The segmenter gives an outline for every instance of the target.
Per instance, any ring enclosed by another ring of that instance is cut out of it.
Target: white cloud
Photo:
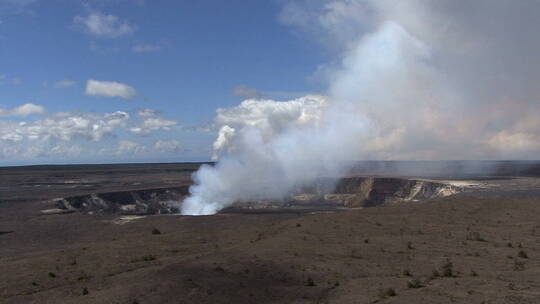
[[[19,116],[23,117],[24,116],[43,114],[45,111],[44,107],[30,103],[28,103],[21,105],[21,106],[10,109],[4,109],[0,108],[0,117]]]
[[[177,140],[159,140],[155,142],[154,146],[155,150],[160,151],[158,152],[171,153],[180,152],[182,149],[181,143]]]
[[[499,132],[492,137],[487,141],[487,144],[494,149],[501,152],[505,153],[534,152],[540,151],[540,137],[538,134],[521,132],[513,132],[506,130],[502,130],[504,131]]]
[[[237,149],[235,140],[238,133],[237,130],[248,129],[257,129],[259,134],[263,140],[267,140],[281,133],[286,129],[293,127],[300,127],[307,124],[317,124],[321,119],[324,109],[328,104],[326,97],[315,95],[311,95],[288,101],[261,100],[251,99],[245,100],[239,105],[235,107],[224,109],[221,108],[217,110],[216,124],[221,126],[218,136],[213,145],[214,149],[214,154],[213,158],[217,158],[221,153],[229,153]]]
[[[135,142],[127,140],[120,140],[118,144],[117,150],[116,150],[115,154],[120,155],[134,155],[146,152],[148,150],[145,146]]]
[[[136,53],[147,53],[160,51],[163,48],[159,45],[155,44],[138,44],[134,46],[133,45],[132,51]]]
[[[43,117],[36,117],[22,121],[5,119],[0,119],[0,163],[22,161],[39,162],[45,160],[96,160],[101,159],[109,161],[114,158],[126,160],[132,157],[156,157],[160,155],[170,155],[174,153],[183,153],[188,150],[183,147],[178,140],[164,137],[171,133],[162,133],[159,140],[136,136],[130,133],[149,135],[152,131],[163,130],[169,130],[178,122],[161,118],[159,112],[151,109],[145,109],[140,111],[132,118],[128,113],[120,111],[105,113],[63,112],[54,113]],[[0,110],[0,116],[23,116],[42,112],[42,108],[31,104],[27,104],[16,108]],[[131,131],[135,128],[136,132]]]
[[[75,81],[71,80],[61,80],[56,82],[52,85],[56,88],[66,88],[74,86],[76,83]]]
[[[151,117],[146,119],[139,125],[131,128],[130,130],[132,133],[144,135],[151,133],[152,131],[165,130],[170,130],[171,127],[177,125],[177,121],[172,120],[168,120],[161,117]]]
[[[74,18],[74,22],[76,25],[83,26],[86,32],[96,37],[101,38],[117,38],[128,35],[134,32],[135,27],[124,20],[123,22],[120,18],[114,15],[108,15],[96,12],[89,14],[87,17],[77,16]]]
[[[114,97],[118,97],[126,99],[132,99],[137,95],[136,90],[132,87],[122,83],[111,81],[100,81],[92,79],[88,79],[85,92],[87,95],[105,97],[110,98]]]
[[[129,114],[119,111],[111,113],[97,114],[55,113],[56,114],[46,118],[28,122],[0,121],[0,139],[14,141],[20,141],[24,140],[35,141],[44,141],[53,140],[68,141],[75,139],[83,138],[94,141],[99,141],[106,136],[111,134],[117,129],[126,127],[129,119]]]
[[[158,111],[151,109],[144,109],[139,111],[138,110],[138,115],[145,118],[147,117],[151,117],[158,116],[160,114],[159,111]]]

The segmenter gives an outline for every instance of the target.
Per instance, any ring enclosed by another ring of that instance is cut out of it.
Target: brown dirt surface
[[[540,199],[533,197],[452,197],[430,201],[334,212],[276,213],[225,213],[212,216],[147,216],[128,221],[109,215],[96,216],[77,213],[41,215],[38,210],[53,208],[50,203],[37,198],[85,192],[77,188],[53,188],[54,195],[43,192],[32,192],[25,196],[19,185],[27,185],[24,178],[8,180],[4,174],[3,195],[11,188],[18,193],[18,198],[0,200],[0,303],[309,303],[540,303]],[[118,183],[140,183],[151,186],[164,186],[155,176],[179,183],[189,182],[189,175],[177,167],[167,172],[157,170],[128,177],[134,171],[119,173],[113,169],[105,176],[97,172],[93,179],[106,184],[108,178]],[[72,171],[64,168],[63,176],[58,180],[78,178]],[[32,176],[40,186],[50,172]],[[123,187],[116,184],[106,189],[117,190]]]

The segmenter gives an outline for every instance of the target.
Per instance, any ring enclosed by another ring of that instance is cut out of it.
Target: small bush
[[[384,298],[383,299],[391,297],[395,297],[397,295],[396,291],[392,288],[386,288],[388,289],[384,289],[380,290],[379,294],[380,298]]]
[[[521,258],[528,259],[528,255],[527,254],[524,250],[520,250],[517,255],[517,256]]]
[[[481,236],[479,232],[469,232],[467,235],[466,239],[470,241],[474,241],[485,242],[487,241],[482,237]]]
[[[142,260],[145,261],[152,261],[156,260],[156,257],[153,255],[146,255],[142,257]]]
[[[49,272],[48,275],[50,278],[56,278],[57,277],[55,273],[51,272]]]
[[[160,235],[161,233],[161,231],[156,228],[153,228],[151,233],[153,234],[151,235]]]
[[[414,280],[409,280],[407,283],[407,287],[411,289],[413,289],[425,287],[422,282],[418,279],[412,279]]]
[[[308,277],[306,282],[306,286],[307,286],[311,287],[316,286],[316,285],[314,281],[311,277]]]
[[[452,262],[448,260],[442,267],[442,275],[445,277],[454,277],[453,267],[453,263]]]
[[[409,269],[405,269],[403,272],[403,275],[406,276],[411,277],[412,275]]]
[[[525,262],[517,260],[514,260],[514,271],[521,271],[525,270]]]

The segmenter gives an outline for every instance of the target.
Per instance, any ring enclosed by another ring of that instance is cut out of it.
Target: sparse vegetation
[[[524,259],[528,259],[529,258],[527,253],[523,250],[520,250],[517,255],[519,257]]]
[[[412,275],[409,269],[405,269],[403,272],[404,277],[405,276],[412,277]]]
[[[476,231],[472,231],[468,233],[466,239],[470,241],[487,242],[487,240],[482,237],[479,232]]]
[[[147,262],[156,260],[158,258],[154,255],[148,254],[149,255],[145,255],[140,258],[138,258],[131,260],[131,263],[134,263],[143,261]]]
[[[314,281],[311,277],[308,277],[306,282],[306,286],[307,286],[311,287],[316,286],[316,285]]]
[[[147,255],[143,256],[142,260],[145,261],[151,261],[156,260],[156,257],[153,255]]]
[[[521,271],[525,270],[525,263],[524,261],[514,260],[514,271]]]
[[[51,272],[49,272],[48,275],[50,278],[56,278],[57,277],[55,273]]]
[[[454,277],[455,275],[453,269],[453,264],[449,259],[442,267],[442,275],[445,277]]]
[[[409,280],[407,283],[407,287],[411,289],[413,289],[425,287],[425,285],[418,279],[412,279],[414,280]]]
[[[161,233],[161,231],[156,228],[153,228],[151,233],[153,234],[151,235],[160,235]]]
[[[388,288],[384,289],[381,289],[379,292],[379,297],[383,299],[384,299],[397,296],[397,295],[396,291],[392,288]]]
[[[87,287],[83,288],[82,294],[85,295],[87,295],[89,292],[87,288],[85,288]]]

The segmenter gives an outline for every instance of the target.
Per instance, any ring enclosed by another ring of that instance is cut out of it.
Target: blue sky
[[[212,142],[217,133],[210,127],[217,108],[230,107],[253,95],[285,100],[321,90],[320,83],[310,78],[325,55],[316,45],[302,38],[279,21],[280,1],[148,1],[0,0],[0,165],[38,163],[78,162],[171,161],[206,160],[210,158]],[[118,111],[128,114],[119,122],[105,117]],[[105,130],[96,137],[93,125],[100,123]],[[149,118],[146,129],[140,127]],[[162,146],[170,149],[156,149]]]

